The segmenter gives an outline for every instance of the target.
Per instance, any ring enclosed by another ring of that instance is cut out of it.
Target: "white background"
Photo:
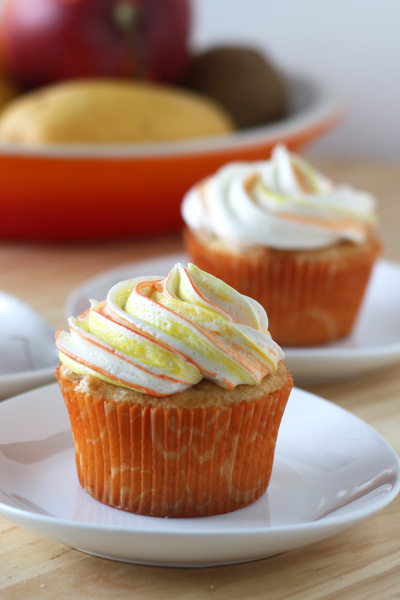
[[[348,113],[345,122],[312,145],[311,149],[328,155],[379,157],[393,159],[400,159],[400,0],[192,0],[194,7],[194,26],[192,34],[192,46],[199,50],[214,44],[227,43],[253,45],[262,50],[282,69],[300,71],[321,79],[331,85],[343,100]]]
[[[193,46],[201,49],[219,43],[244,43],[264,50],[277,66],[287,70],[296,70],[310,74],[330,84],[343,100],[347,111],[347,118],[339,127],[316,142],[309,148],[325,154],[347,156],[365,156],[400,159],[400,0],[194,0],[195,24],[192,38]]]

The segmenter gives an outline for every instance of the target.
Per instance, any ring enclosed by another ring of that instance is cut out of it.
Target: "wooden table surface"
[[[94,598],[122,598],[196,600],[201,598],[258,599],[314,599],[321,598],[400,599],[400,496],[375,516],[328,540],[266,559],[238,565],[198,569],[181,569],[133,565],[93,557],[30,533],[0,518],[0,598],[5,600],[17,598]],[[182,247],[180,236],[167,236],[163,238],[89,244],[58,244],[0,243],[0,288],[27,301],[55,327],[65,327],[64,304],[70,291],[90,277],[121,264],[181,251]],[[379,431],[400,455],[400,364],[345,382],[306,388],[332,401],[360,417]],[[380,230],[385,246],[384,258],[400,262],[400,164],[337,160],[313,161],[336,181],[347,182],[374,193],[379,200]]]

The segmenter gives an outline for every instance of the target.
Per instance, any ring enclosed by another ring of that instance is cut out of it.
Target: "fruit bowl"
[[[158,144],[98,145],[49,145],[41,146],[9,144],[0,144],[0,181],[2,217],[0,221],[0,238],[4,240],[40,240],[44,241],[79,240],[96,240],[145,236],[178,231],[182,225],[180,207],[183,195],[193,184],[229,161],[266,159],[276,143],[285,143],[290,150],[298,150],[336,125],[342,119],[343,111],[331,90],[312,77],[296,74],[286,76],[289,99],[288,117],[270,124],[218,137]]]

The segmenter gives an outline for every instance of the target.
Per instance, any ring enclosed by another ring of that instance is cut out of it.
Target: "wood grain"
[[[275,600],[294,599],[400,599],[400,496],[392,504],[375,516],[335,537],[299,550],[289,552],[267,559],[239,565],[201,569],[172,569],[125,564],[93,557],[51,541],[43,539],[0,518],[0,598],[7,600],[26,598],[54,599],[113,598],[195,600],[205,598],[238,600],[267,598]],[[101,272],[129,262],[182,251],[180,236],[166,236],[152,239],[138,239],[92,244],[25,244],[0,243],[0,287],[28,302],[55,327],[65,327],[64,304],[69,293],[88,278]],[[400,364],[349,381],[307,388],[354,413],[377,429],[400,454]],[[336,181],[347,182],[374,193],[379,200],[380,232],[385,245],[384,258],[400,262],[400,202],[398,198],[400,187],[400,164],[341,160],[317,161],[322,170]]]

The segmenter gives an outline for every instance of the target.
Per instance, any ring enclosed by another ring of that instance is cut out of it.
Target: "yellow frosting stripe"
[[[241,379],[243,383],[251,383],[255,381],[253,377],[232,360],[225,353],[220,351],[208,338],[203,331],[187,319],[178,317],[182,316],[176,304],[172,303],[170,308],[166,297],[156,295],[156,301],[158,308],[157,312],[141,307],[136,308],[130,307],[130,315],[144,321],[154,329],[154,333],[170,345],[185,353],[188,358],[201,369],[203,373],[215,378],[221,370],[229,370],[231,377],[235,376]],[[191,312],[191,316],[197,324],[199,320],[195,313],[196,307],[192,307],[187,310]],[[163,305],[167,310],[159,310]]]
[[[221,281],[192,265],[185,267],[177,263],[166,277],[141,277],[119,283],[111,289],[105,302],[92,301],[90,309],[80,318],[69,318],[70,333],[57,331],[56,341],[62,362],[76,373],[89,374],[116,385],[130,388],[157,396],[165,396],[195,384],[204,377],[229,390],[240,384],[258,384],[266,374],[276,371],[278,363],[283,357],[283,352],[271,338],[267,330],[268,321],[265,312],[258,303],[240,294]]]
[[[91,334],[99,339],[111,344],[113,348],[131,357],[140,357],[140,363],[145,366],[161,370],[167,372],[170,376],[191,381],[196,376],[198,371],[192,364],[187,362],[184,358],[172,352],[144,335],[129,329],[104,316],[95,310],[91,310],[89,316],[89,330]]]
[[[258,363],[268,362],[275,368],[272,358],[268,353],[264,351],[242,331],[225,318],[219,315],[208,308],[204,308],[197,305],[193,305],[176,298],[169,298],[162,294],[156,294],[156,300],[159,304],[164,306],[174,313],[179,315],[191,323],[196,323],[196,325],[206,336],[208,345],[213,353],[218,349],[222,349],[222,354],[227,353],[225,359],[232,358],[232,364],[237,363],[243,364],[252,363],[250,367],[253,371]]]
[[[293,207],[310,209],[310,213],[317,214],[317,211],[329,211],[324,220],[324,215],[319,214],[315,220],[315,224],[325,228],[331,227],[332,228],[342,226],[343,221],[343,217],[348,217],[348,222],[354,226],[361,230],[366,225],[363,223],[375,223],[376,219],[375,215],[366,213],[357,207],[351,204],[339,203],[338,198],[327,194],[321,198],[311,194],[295,196],[290,197],[276,192],[267,187],[259,177],[255,184],[254,189],[257,193],[257,199],[264,205],[278,211],[276,214],[282,217],[286,216],[278,210],[288,207],[289,211],[289,216],[299,221],[303,220],[307,223],[307,216],[303,214],[290,214]],[[360,219],[360,223],[351,221],[351,218]],[[338,219],[342,219],[339,223]]]

